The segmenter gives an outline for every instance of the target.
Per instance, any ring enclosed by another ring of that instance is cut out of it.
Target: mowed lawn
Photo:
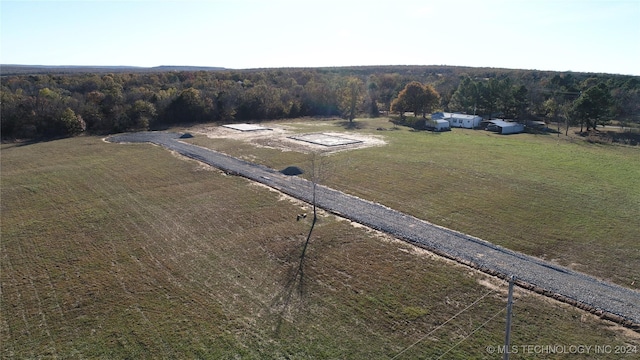
[[[98,137],[82,137],[21,146],[2,144],[1,165],[0,352],[3,358],[204,358],[215,359],[260,358],[323,359],[395,358],[490,359],[498,357],[492,350],[503,343],[506,291],[504,283],[332,216],[323,215],[314,230],[301,268],[300,256],[311,218],[296,222],[296,215],[311,209],[239,177],[228,176],[149,144],[127,145],[105,143]],[[530,293],[517,291],[513,323],[512,345],[609,346],[610,352],[597,355],[604,359],[634,358],[635,354],[620,355],[612,349],[640,349],[640,336],[579,310]],[[359,166],[369,167],[364,158],[344,173],[353,178]],[[552,358],[588,359],[594,354],[571,354]],[[522,358],[539,358],[533,352]],[[343,184],[340,175],[332,184]],[[363,189],[353,180],[352,189]]]
[[[384,119],[358,119],[353,129],[345,129],[343,121],[303,122],[285,124],[301,132],[337,131],[382,136],[388,142],[386,146],[340,152],[326,156],[323,183],[357,196],[380,203],[434,223],[476,236],[499,245],[558,263],[629,288],[640,289],[640,148],[594,144],[550,135],[517,134],[505,136],[479,130],[457,129],[444,133],[433,133],[400,127],[393,130],[393,125]],[[194,143],[215,149],[278,169],[291,165],[296,165],[309,170],[311,166],[311,155],[259,147],[228,139],[209,139],[202,136],[192,139]]]

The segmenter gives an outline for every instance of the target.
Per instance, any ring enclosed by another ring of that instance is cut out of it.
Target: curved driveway
[[[526,255],[498,246],[477,238],[438,226],[381,205],[361,199],[327,187],[317,185],[317,206],[341,216],[375,229],[388,233],[398,238],[493,275],[505,278],[515,275],[518,285],[571,304],[625,325],[636,329],[640,328],[640,292],[599,280],[587,275]],[[284,175],[274,169],[240,160],[218,152],[178,141],[181,134],[161,132],[143,132],[116,135],[108,138],[109,142],[150,142],[223,170],[264,184],[308,203],[312,202],[312,183],[302,178]]]

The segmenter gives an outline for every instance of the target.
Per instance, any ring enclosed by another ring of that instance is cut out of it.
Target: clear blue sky
[[[174,65],[215,66],[231,68],[347,66],[352,65],[448,65],[610,73],[640,75],[640,0],[384,0],[315,0],[105,1],[1,1],[1,44],[0,63],[39,65],[120,65],[143,66]]]

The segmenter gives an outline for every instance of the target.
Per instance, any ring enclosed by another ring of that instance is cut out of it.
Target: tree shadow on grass
[[[286,318],[287,311],[291,310],[292,302],[294,298],[294,293],[300,299],[304,299],[305,283],[304,269],[306,254],[311,236],[317,220],[317,216],[314,214],[311,225],[302,249],[297,267],[291,267],[287,276],[284,288],[275,298],[272,304],[272,308],[277,307],[281,308],[277,314],[278,318],[275,330],[275,335],[280,336],[283,324]]]
[[[560,132],[556,129],[546,128],[542,129],[530,128],[525,128],[525,133],[536,135],[550,136],[553,135],[557,136],[563,133],[562,132],[561,130]]]
[[[64,136],[56,136],[52,137],[40,137],[29,139],[2,139],[1,142],[7,148],[16,147],[20,147],[50,142],[65,139],[72,138],[72,136],[68,137]]]
[[[362,122],[344,120],[342,121],[337,122],[337,125],[344,128],[348,130],[358,130],[366,128],[366,124]]]

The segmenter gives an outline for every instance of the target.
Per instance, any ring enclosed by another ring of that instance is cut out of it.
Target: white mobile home
[[[451,127],[466,128],[471,128],[469,129],[477,128],[482,120],[482,117],[475,115],[460,114],[456,113],[439,112],[432,115],[432,119],[437,120],[444,120],[448,121]]]

